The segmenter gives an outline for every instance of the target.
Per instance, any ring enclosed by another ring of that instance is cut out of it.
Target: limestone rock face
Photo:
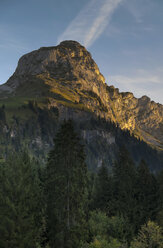
[[[59,114],[59,118],[69,117],[78,118],[88,118],[89,113],[105,118],[114,122],[122,128],[120,129],[127,129],[138,138],[142,139],[153,146],[159,149],[163,149],[163,105],[153,102],[146,96],[144,96],[139,99],[135,98],[133,94],[129,92],[121,93],[113,86],[108,86],[105,82],[105,80],[98,67],[87,50],[76,41],[63,41],[58,46],[50,47],[43,47],[37,50],[27,54],[20,58],[16,71],[10,79],[2,86],[0,86],[0,98],[1,96],[1,92],[7,92],[9,98],[11,95],[18,96],[26,96],[38,98],[43,97],[48,99],[47,108],[55,107],[58,108]]]
[[[134,97],[132,93],[119,93],[119,91],[112,86],[110,89],[110,95],[112,103],[112,108],[116,117],[115,120],[120,126],[123,129],[127,129],[134,133],[137,137],[146,141],[147,143],[152,144],[156,147],[163,149],[163,105],[150,100],[150,97],[144,96],[138,99]]]
[[[52,47],[43,47],[37,50],[27,54],[21,57],[18,63],[17,68],[13,76],[16,77],[23,77],[29,75],[36,75],[46,73],[51,76],[58,79],[65,78],[68,80],[75,80],[82,79],[86,77],[88,81],[92,81],[93,82],[98,80],[104,83],[104,77],[100,73],[98,67],[87,50],[77,42],[73,41],[65,41],[60,43],[60,45]]]

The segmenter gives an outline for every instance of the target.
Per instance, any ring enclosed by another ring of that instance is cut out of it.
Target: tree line
[[[143,160],[136,167],[127,150],[123,146],[111,172],[109,172],[104,162],[96,174],[87,170],[85,159],[84,147],[74,128],[71,120],[64,122],[60,127],[54,139],[54,147],[49,153],[46,165],[40,165],[36,159],[30,157],[27,151],[23,151],[20,153],[14,153],[4,162],[0,164],[0,247],[5,248],[11,247],[16,248],[39,248],[43,247],[50,248],[146,248],[163,248],[163,171],[156,175],[151,173],[147,164]]]

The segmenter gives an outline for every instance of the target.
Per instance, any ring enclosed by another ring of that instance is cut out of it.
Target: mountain
[[[90,166],[98,167],[103,159],[107,161],[111,164],[115,158],[120,140],[132,139],[127,144],[133,143],[140,147],[137,142],[142,143],[145,147],[147,143],[153,148],[146,148],[161,156],[163,149],[163,105],[156,103],[145,96],[138,99],[130,92],[121,93],[113,86],[108,86],[98,67],[87,50],[76,41],[63,41],[58,46],[50,47],[43,47],[37,50],[22,56],[14,73],[5,84],[0,86],[0,99],[1,111],[0,115],[1,127],[1,136],[2,158],[4,153],[6,154],[10,147],[19,147],[24,143],[32,150],[37,150],[37,154],[42,151],[48,151],[52,144],[52,139],[59,123],[64,119],[72,118],[80,130],[87,145],[88,162]],[[105,151],[105,156],[99,156],[103,146]],[[9,147],[4,149],[6,142],[6,137],[8,137]],[[134,160],[140,160],[140,153]],[[97,143],[100,142],[99,148]],[[135,149],[141,150],[139,147]]]

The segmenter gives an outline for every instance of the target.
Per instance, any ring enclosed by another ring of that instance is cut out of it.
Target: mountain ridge
[[[37,98],[44,96],[48,97],[49,102],[48,107],[53,106],[60,108],[60,105],[65,105],[94,112],[98,116],[108,119],[119,125],[121,129],[126,129],[134,133],[136,137],[142,139],[149,144],[158,149],[163,149],[163,105],[156,103],[146,96],[139,98],[134,97],[133,93],[129,92],[121,92],[113,86],[109,86],[105,83],[105,79],[88,51],[76,41],[63,41],[58,46],[48,47],[43,47],[39,49],[22,56],[19,61],[15,72],[5,84],[0,87],[0,91],[7,92],[11,95],[15,96],[26,95],[32,95]],[[33,92],[31,92],[33,87]]]

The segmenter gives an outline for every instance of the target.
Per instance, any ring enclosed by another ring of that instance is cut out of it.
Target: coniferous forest
[[[123,144],[120,150],[112,169],[108,171],[104,161],[96,173],[89,171],[86,162],[85,148],[79,134],[74,128],[73,123],[70,119],[69,121],[64,121],[58,130],[54,140],[54,147],[49,153],[45,164],[32,157],[25,149],[18,153],[13,152],[5,161],[1,161],[0,168],[0,248],[108,248],[163,248],[163,171],[153,174],[149,169],[148,164],[143,160],[137,165],[135,165],[127,148]]]

